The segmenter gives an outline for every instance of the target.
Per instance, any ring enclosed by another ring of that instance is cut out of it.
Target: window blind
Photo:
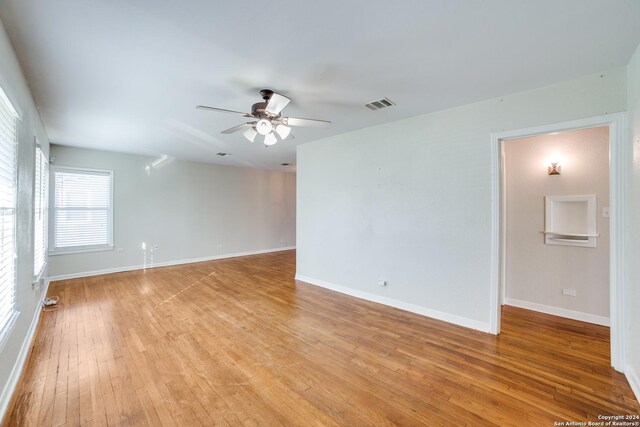
[[[47,249],[47,232],[48,210],[48,167],[49,163],[47,158],[40,146],[38,144],[35,151],[35,181],[34,206],[34,276],[37,280],[42,272],[46,263]]]
[[[54,250],[92,249],[112,246],[112,173],[108,171],[100,171],[63,168],[56,168],[53,175],[54,183],[54,215],[53,228]]]
[[[15,314],[15,297],[16,279],[15,275],[16,251],[15,239],[16,229],[16,180],[17,160],[16,155],[17,133],[17,124],[18,116],[3,91],[0,88],[0,340],[4,337]]]

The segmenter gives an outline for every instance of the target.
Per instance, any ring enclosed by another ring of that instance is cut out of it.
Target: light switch
[[[610,218],[609,207],[603,207],[602,210],[602,217],[605,218]]]

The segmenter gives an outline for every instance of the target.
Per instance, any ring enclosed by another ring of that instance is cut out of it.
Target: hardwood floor
[[[598,415],[639,414],[640,408],[623,376],[609,367],[608,328],[507,307],[503,314],[503,333],[497,337],[372,303],[294,281],[295,252],[294,251],[99,276],[53,283],[48,294],[60,296],[61,309],[44,313],[8,425],[44,426],[115,425],[185,426],[208,425],[505,425],[553,426],[555,421],[597,420]]]

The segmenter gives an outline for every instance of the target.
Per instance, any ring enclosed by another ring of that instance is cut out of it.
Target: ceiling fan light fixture
[[[291,131],[291,128],[287,126],[282,124],[278,124],[275,129],[275,130],[281,138],[283,140],[285,140],[289,135]]]
[[[260,91],[263,101],[253,104],[250,113],[213,107],[202,105],[197,106],[198,109],[235,114],[251,119],[250,121],[243,123],[225,130],[220,133],[225,134],[232,134],[240,131],[246,139],[253,143],[258,134],[264,136],[263,143],[268,146],[275,144],[280,140],[291,139],[295,138],[291,131],[291,127],[309,127],[324,128],[331,125],[331,121],[305,118],[286,117],[282,117],[281,111],[290,103],[291,99],[283,95],[276,93],[272,90],[268,89],[264,89]],[[396,105],[385,98],[382,102],[391,105]]]
[[[248,140],[253,143],[258,133],[257,132],[253,127],[251,127],[249,128],[243,132],[243,136]]]
[[[277,139],[275,135],[272,133],[270,133],[266,135],[265,134],[264,143],[267,146],[274,145],[276,142],[277,144]]]
[[[256,126],[256,130],[259,134],[263,135],[267,136],[266,135],[270,134],[273,129],[273,125],[270,121],[265,119],[262,119],[257,122]]]

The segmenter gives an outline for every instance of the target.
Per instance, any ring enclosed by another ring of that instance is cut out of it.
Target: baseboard
[[[640,402],[640,378],[635,370],[628,363],[625,367],[625,371],[624,373],[638,402]]]
[[[15,398],[14,394],[23,374],[26,363],[31,350],[35,333],[41,317],[42,309],[41,300],[38,300],[36,309],[29,329],[26,335],[19,353],[11,372],[0,397],[0,425],[5,425],[4,417],[7,415],[9,409],[12,409],[14,403],[13,399]],[[46,294],[50,281],[47,277],[44,283],[44,296]]]
[[[273,248],[261,250],[234,253],[203,257],[187,259],[159,262],[146,265],[136,265],[89,271],[51,276],[49,280],[55,281],[108,274],[131,271],[154,268],[186,264],[216,260],[261,254],[291,250],[295,249],[295,246],[286,246],[288,247]]]
[[[310,284],[352,296],[358,298],[374,302],[421,315],[450,323],[488,333],[489,331],[489,323],[482,322],[464,317],[442,312],[421,306],[386,297],[358,290],[316,279],[307,276],[296,274],[295,279]]]
[[[610,326],[609,318],[582,312],[546,305],[515,299],[505,297],[504,304],[552,315],[595,324],[605,326]]]

